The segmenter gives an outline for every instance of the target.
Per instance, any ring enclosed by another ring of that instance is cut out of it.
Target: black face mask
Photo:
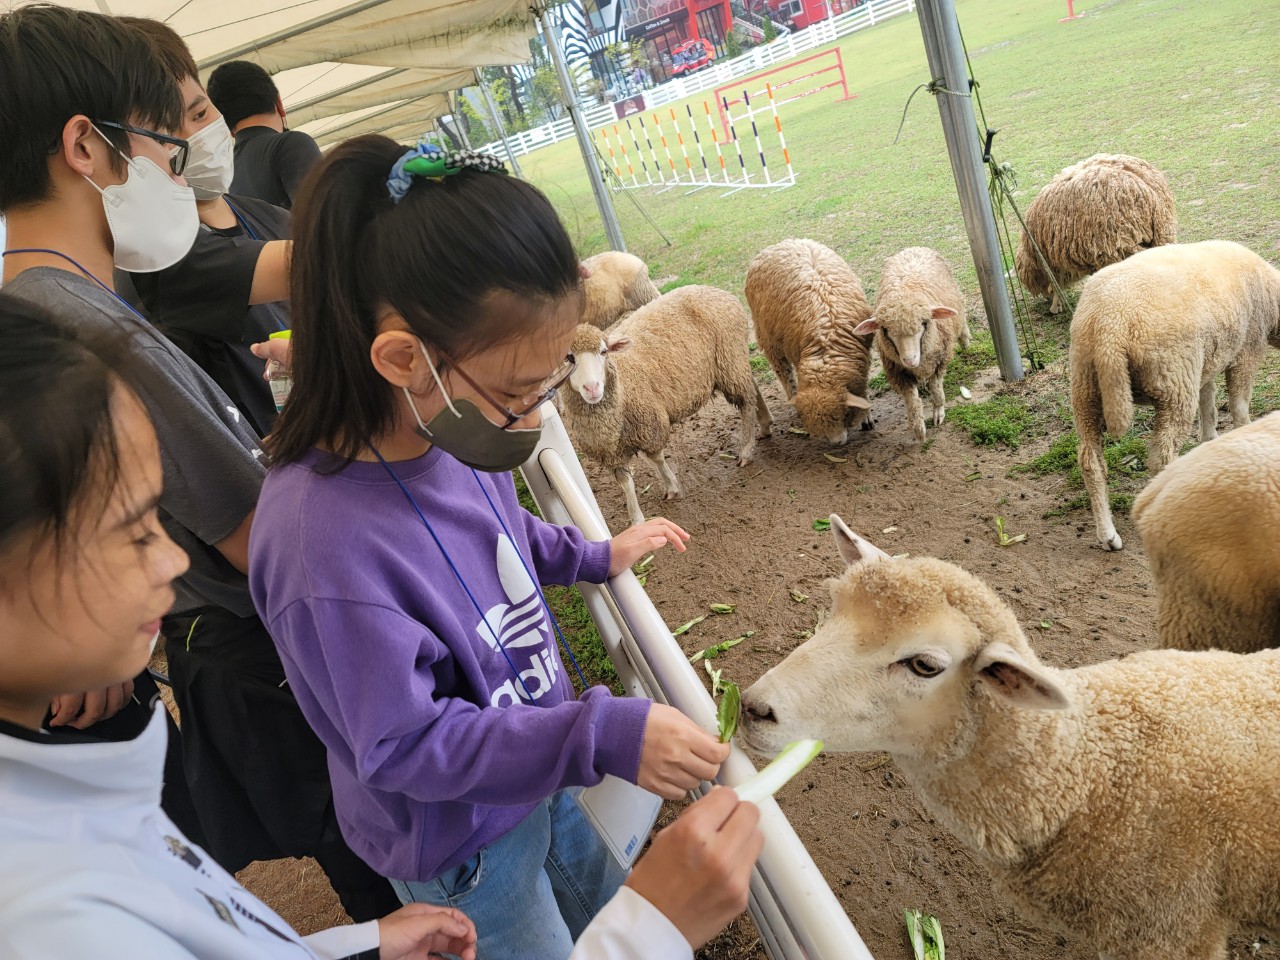
[[[424,422],[407,387],[402,388],[416,423],[414,431],[465,465],[481,471],[494,473],[511,471],[527,461],[540,441],[541,427],[526,429],[505,429],[490,421],[476,405],[465,399],[450,398],[436,369],[423,346],[423,355],[447,406],[428,422]]]

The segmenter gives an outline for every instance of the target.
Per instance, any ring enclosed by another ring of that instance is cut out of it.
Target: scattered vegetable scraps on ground
[[[829,519],[824,518],[814,520],[812,526],[815,531],[821,532],[830,530],[831,523]]]
[[[689,631],[694,626],[707,618],[710,614],[704,614],[678,627],[672,631],[673,636],[679,636]]]
[[[920,910],[904,909],[904,915],[907,929],[915,960],[945,960],[945,948],[939,920],[934,916],[925,914]]]
[[[691,664],[703,660],[713,660],[728,650],[741,643],[746,639],[754,635],[754,631],[749,631],[744,634],[732,639],[719,642],[697,652],[688,659]]]
[[[1014,536],[1010,536],[1006,531],[1006,524],[1005,519],[1001,516],[996,516],[995,521],[998,537],[999,546],[1005,547],[1025,541],[1028,537],[1025,533]]]

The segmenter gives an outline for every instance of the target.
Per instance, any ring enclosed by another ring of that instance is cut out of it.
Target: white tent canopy
[[[308,131],[323,144],[361,133],[394,131],[407,141],[418,138],[434,118],[449,112],[448,93],[474,83],[474,68],[487,65],[523,63],[529,59],[528,41],[537,28],[528,0],[317,0],[268,6],[256,0],[64,0],[65,5],[114,14],[143,16],[163,21],[184,37],[205,76],[218,64],[241,58],[257,62],[274,75],[292,126]]]

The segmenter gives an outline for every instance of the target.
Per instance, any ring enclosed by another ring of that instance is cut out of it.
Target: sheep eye
[[[900,661],[914,674],[923,678],[931,678],[940,675],[944,668],[923,655],[916,655]]]

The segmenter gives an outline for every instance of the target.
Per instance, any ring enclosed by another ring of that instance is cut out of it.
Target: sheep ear
[[[872,316],[858,324],[851,332],[855,335],[868,335],[873,333],[880,329],[880,324],[876,318]]]
[[[856,395],[851,392],[846,392],[845,399],[845,406],[849,408],[865,409],[871,409],[871,402],[865,398]]]
[[[973,668],[976,676],[994,694],[1023,709],[1047,710],[1066,709],[1072,705],[1068,694],[1042,665],[1031,662],[1007,643],[992,642],[978,652]]]
[[[631,339],[623,336],[619,336],[615,334],[606,340],[607,351],[612,353],[624,351],[630,347],[632,343]]]
[[[592,271],[590,267],[583,262],[579,262],[578,269],[580,279],[584,280],[589,279],[592,275]]]
[[[850,566],[859,563],[877,562],[891,559],[889,555],[851,530],[839,515],[833,513],[829,516],[831,529],[836,540],[839,555]]]
[[[931,315],[932,319],[945,319],[955,317],[958,313],[953,309],[940,306],[931,307]]]

